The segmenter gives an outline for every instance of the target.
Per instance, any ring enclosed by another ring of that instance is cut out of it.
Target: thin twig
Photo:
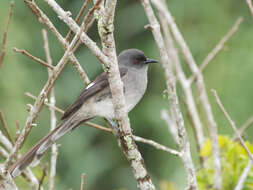
[[[84,173],[82,173],[81,178],[81,183],[80,190],[84,190],[84,182],[86,174]]]
[[[154,141],[140,137],[136,136],[133,135],[134,140],[140,142],[151,145],[160,150],[162,150],[178,156],[181,156],[181,153],[176,150],[169,148]],[[83,124],[88,126],[91,127],[107,132],[112,133],[112,129],[110,128],[105,127],[91,122],[84,122]],[[57,107],[53,106],[50,104],[46,102],[43,103],[50,108],[51,108],[60,113],[63,114],[64,112],[63,110]],[[36,97],[29,93],[26,93],[27,96],[35,100],[36,100]]]
[[[57,3],[55,0],[44,0],[57,14],[59,18],[67,24],[70,29],[76,33],[80,30],[80,28],[76,23],[70,16],[69,12],[64,11]],[[80,38],[82,41],[101,62],[104,66],[106,68],[110,68],[111,62],[109,58],[103,53],[93,40],[91,40],[87,34],[83,32]]]
[[[49,78],[46,84],[40,93],[34,104],[34,105],[27,118],[24,129],[22,130],[21,134],[17,140],[17,141],[14,147],[11,151],[10,157],[6,160],[5,164],[5,168],[8,168],[8,166],[11,162],[12,158],[16,155],[18,150],[21,148],[31,129],[34,122],[42,108],[43,104],[43,103],[48,95],[49,92],[52,88],[56,80],[61,73],[63,69],[66,65],[72,52],[71,51],[82,33],[84,28],[84,24],[79,29],[77,33],[69,46],[53,71],[52,77]]]
[[[27,168],[22,174],[22,175],[26,181],[27,180],[36,190],[38,186],[38,181],[36,177],[33,174],[29,168]],[[1,131],[0,132],[0,143],[4,146],[7,151],[11,152],[13,148],[13,146],[9,140],[3,135]],[[1,148],[0,152],[1,152],[0,154],[6,158],[8,159],[9,157],[9,153],[5,151],[5,150]],[[5,169],[7,168],[3,168],[3,171],[4,169],[3,173],[7,170]],[[0,173],[1,177],[2,176],[1,174],[1,170]],[[18,156],[19,158],[19,155]]]
[[[238,131],[238,133],[241,135],[239,136],[243,136],[243,134],[247,128],[253,124],[253,116],[251,116],[240,128]],[[235,140],[237,140],[237,136],[235,134],[232,139]]]
[[[58,31],[51,21],[49,19],[37,5],[35,2],[36,1],[24,0],[25,3],[30,9],[38,19],[38,21],[47,26],[48,28],[56,38],[61,44],[64,50],[66,50],[69,45],[69,44],[65,39]],[[69,58],[72,63],[74,67],[77,71],[82,81],[85,85],[87,85],[91,82],[90,81],[87,75],[80,64],[76,57],[75,57],[73,53],[69,56]]]
[[[82,6],[78,14],[75,19],[75,22],[78,23],[79,23],[80,20],[82,16],[90,1],[91,0],[85,0],[85,1]],[[68,41],[69,41],[73,34],[73,31],[70,30],[66,36],[65,38],[67,42]]]
[[[222,37],[222,38],[212,51],[211,51],[203,61],[200,66],[200,72],[202,72],[210,62],[222,49],[227,41],[235,34],[238,29],[240,25],[243,20],[242,16],[241,18],[240,16],[236,21],[234,25],[232,27],[226,34],[226,35]],[[196,75],[194,75],[189,78],[190,82],[192,82],[196,79]]]
[[[0,56],[0,69],[1,67],[2,66],[5,54],[5,48],[7,39],[7,35],[9,26],[11,19],[13,13],[14,1],[11,1],[10,6],[10,8],[8,18],[7,24],[5,28],[5,30],[3,36],[1,51]]]
[[[164,36],[165,46],[166,44],[168,54],[172,60],[173,64],[175,65],[177,76],[184,91],[186,99],[185,103],[190,117],[191,119],[194,132],[196,139],[198,149],[199,151],[202,147],[204,143],[205,139],[203,131],[203,127],[200,119],[198,113],[191,88],[189,81],[186,77],[184,72],[181,66],[178,54],[176,49],[174,45],[173,39],[169,30],[168,27],[166,20],[165,21],[164,16],[160,11],[159,13],[159,17],[161,25],[163,30]],[[166,6],[166,2],[162,1],[164,5],[165,6]]]
[[[27,56],[28,57],[44,66],[46,66],[46,67],[51,69],[52,71],[54,68],[53,66],[48,64],[44,61],[39,58],[36,57],[31,54],[25,50],[21,49],[13,48],[14,51],[18,53],[22,53],[22,54]]]
[[[91,23],[89,23],[89,27],[88,26],[88,22],[92,15],[94,11],[98,9],[100,4],[101,4],[102,0],[97,0],[93,7],[90,9],[89,10],[87,14],[85,16],[83,20],[84,24],[87,26],[85,30],[85,34],[86,33],[88,32],[88,28],[89,29],[95,20],[95,18],[93,18],[93,22],[91,20]],[[79,48],[82,43],[82,42],[83,41],[79,40],[73,50],[74,53],[78,48]]]
[[[250,161],[249,159],[248,164],[244,169],[241,175],[239,180],[238,181],[236,186],[234,190],[242,190],[244,186],[244,184],[248,176],[253,164],[253,162],[251,159]]]
[[[246,0],[246,2],[250,10],[250,12],[253,18],[253,8],[252,1],[250,0]]]
[[[16,121],[16,129],[15,142],[16,142],[20,134],[20,125],[18,121]]]
[[[47,175],[46,168],[46,166],[41,166],[42,170],[42,175],[39,181],[39,185],[38,190],[40,190],[42,186],[44,180]]]
[[[253,157],[249,150],[245,144],[237,129],[237,128],[234,122],[229,115],[225,109],[216,91],[216,90],[213,89],[211,90],[215,98],[216,102],[220,109],[224,114],[226,118],[230,124],[236,135],[239,140],[240,143],[243,147],[247,153],[250,159],[253,161]]]
[[[12,144],[13,146],[14,142],[11,136],[8,128],[7,125],[5,118],[2,111],[0,109],[0,118],[3,128],[6,133],[8,139]]]
[[[1,146],[0,147],[0,156],[6,159],[9,155],[7,151]]]
[[[56,172],[56,165],[57,161],[58,149],[56,144],[55,142],[52,146],[51,151],[52,149],[51,156],[50,166],[49,183],[49,190],[53,190],[54,188],[54,183]],[[53,65],[52,63],[52,59],[50,53],[49,44],[46,30],[44,28],[42,31],[44,42],[44,48],[46,56],[47,62],[49,65]],[[50,112],[50,129],[51,131],[55,129],[57,120],[56,117],[55,111],[53,108],[49,108]],[[54,87],[53,87],[50,92],[50,101],[49,99],[50,105],[55,106],[56,102],[55,94],[54,91]],[[52,73],[51,70],[48,69],[48,74],[49,78],[52,77]]]
[[[94,23],[95,23],[96,19],[93,17],[91,21],[88,23],[86,28],[85,29],[85,33],[87,33],[90,28],[91,28]],[[77,43],[77,45],[73,48],[73,52],[77,52],[76,51],[80,46],[82,43],[82,42],[80,39]]]
[[[44,101],[44,104],[50,108],[52,108],[62,114],[64,113],[64,110],[61,109],[52,105],[46,101]],[[37,97],[28,92],[26,92],[25,95],[35,100],[37,100]]]
[[[189,48],[186,43],[172,16],[170,12],[167,8],[167,6],[163,6],[163,4],[159,1],[155,0],[151,0],[151,1],[155,6],[164,16],[172,33],[184,56],[189,67],[194,75],[196,75],[196,82],[197,88],[199,92],[199,98],[208,122],[208,128],[211,140],[212,146],[212,151],[214,167],[214,189],[217,190],[221,190],[222,186],[222,181],[221,164],[219,154],[218,140],[217,125],[213,115],[210,103],[207,94],[203,76],[198,67],[191,53]]]
[[[180,157],[183,155],[180,152],[173,149],[167,148],[167,147],[155,142],[156,141],[146,139],[141,137],[135,136],[133,136],[135,141],[140,142],[151,145],[152,146],[159,150],[161,150]]]
[[[171,134],[173,138],[177,145],[178,144],[180,143],[178,133],[176,124],[174,119],[169,116],[172,115],[168,113],[167,110],[163,109],[162,111],[161,109],[161,119],[165,121],[168,127],[168,129]]]
[[[190,145],[185,128],[184,124],[184,120],[180,109],[176,89],[175,77],[173,73],[172,65],[172,61],[168,55],[164,41],[160,30],[160,26],[157,20],[152,8],[149,0],[141,0],[143,6],[151,27],[153,35],[157,45],[160,55],[162,64],[165,74],[167,89],[170,94],[170,107],[171,113],[174,118],[177,125],[177,133],[180,138],[179,145],[180,152],[183,154],[181,156],[187,176],[187,180],[188,184],[187,188],[193,190],[198,190],[195,171],[191,155],[190,149]]]

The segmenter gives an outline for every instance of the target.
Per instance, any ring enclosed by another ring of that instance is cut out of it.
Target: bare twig
[[[200,101],[206,115],[208,123],[208,128],[211,140],[212,146],[212,151],[214,167],[214,182],[215,180],[214,189],[217,190],[221,190],[222,186],[221,161],[220,163],[219,152],[218,142],[217,131],[217,125],[214,118],[208,98],[204,82],[203,76],[198,67],[187,45],[172,16],[166,6],[163,6],[161,2],[155,0],[151,0],[151,1],[155,6],[164,16],[167,22],[176,41],[180,47],[183,54],[193,74],[196,75],[196,82],[198,90],[200,95],[199,96]]]
[[[7,125],[5,118],[2,111],[0,109],[0,118],[3,128],[6,133],[8,139],[12,144],[13,146],[14,142],[11,136],[8,128]]]
[[[187,110],[189,111],[189,115],[191,118],[195,134],[196,140],[198,147],[199,151],[202,147],[204,143],[205,138],[204,136],[202,124],[200,120],[196,106],[191,88],[190,81],[187,79],[181,66],[177,51],[174,45],[174,43],[172,37],[168,28],[168,26],[163,14],[159,13],[160,22],[163,30],[164,36],[165,44],[167,48],[167,52],[175,66],[177,74],[177,76],[184,90],[186,101]],[[164,6],[166,6],[166,2],[163,2]]]
[[[95,23],[96,19],[93,17],[91,21],[87,24],[87,26],[85,30],[85,33],[87,33],[90,28],[91,28],[94,23]],[[77,52],[76,51],[80,46],[82,43],[82,42],[80,39],[77,43],[77,45],[73,48],[73,52]]]
[[[25,179],[26,180],[33,186],[31,187],[37,188],[38,186],[38,181],[37,179],[33,174],[29,168],[27,168],[22,174],[22,175]],[[0,130],[0,143],[3,144],[4,147],[9,151],[11,151],[13,149],[13,145],[11,143],[1,132]],[[9,153],[3,149],[1,146],[0,150],[0,154],[6,159],[9,157]],[[2,171],[0,171],[0,175],[5,178],[6,176],[1,175],[5,173],[6,173],[6,169],[3,167],[1,167]],[[1,185],[1,181],[0,183]]]
[[[81,179],[81,183],[80,190],[84,190],[84,182],[86,174],[84,173],[82,173]]]
[[[57,13],[58,17],[66,23],[70,29],[76,33],[78,32],[80,28],[76,23],[70,16],[69,12],[64,11],[56,2],[55,0],[43,0]],[[99,48],[94,41],[91,40],[86,33],[83,32],[80,37],[81,40],[101,62],[106,68],[110,68],[111,63],[110,59],[106,56],[104,54]]]
[[[5,28],[5,30],[3,36],[1,51],[0,56],[0,69],[1,67],[2,66],[5,54],[5,49],[7,37],[8,29],[13,12],[14,2],[15,1],[11,1],[10,6],[10,8],[8,18],[7,24]]]
[[[248,164],[244,169],[241,175],[239,180],[238,181],[236,186],[234,190],[242,190],[244,186],[244,184],[248,176],[253,164],[253,161],[251,160],[249,160]]]
[[[24,142],[32,127],[32,123],[34,122],[42,108],[44,100],[45,100],[48,95],[49,92],[52,88],[56,80],[67,63],[72,52],[71,51],[79,38],[83,30],[84,26],[83,24],[79,29],[77,33],[71,43],[67,49],[59,62],[53,71],[52,76],[48,80],[46,84],[42,90],[41,90],[40,94],[36,100],[33,107],[28,116],[26,122],[25,126],[20,135],[14,147],[11,152],[10,157],[6,160],[5,164],[6,169],[10,163],[12,159],[16,154],[17,152],[22,146]]]
[[[15,142],[16,142],[20,134],[20,125],[18,121],[16,121],[16,129]]]
[[[222,38],[212,51],[211,51],[203,61],[200,66],[200,72],[202,72],[214,57],[221,51],[225,44],[235,33],[238,29],[240,25],[243,20],[244,19],[240,17],[236,20],[235,24],[232,27],[227,33],[226,35],[222,37]],[[194,75],[189,78],[190,82],[194,81],[196,77],[196,75]]]
[[[121,81],[119,74],[118,67],[113,63],[117,63],[117,58],[112,60],[112,58],[116,57],[115,51],[111,54],[110,59],[101,52],[101,51],[89,37],[85,33],[81,33],[81,40],[103,64],[109,71],[109,79],[110,87],[112,92],[113,100],[113,105],[119,105],[114,107],[116,108],[115,113],[117,120],[118,118],[120,129],[126,133],[129,138],[123,138],[127,136],[120,139],[127,141],[126,145],[131,145],[135,144],[133,139],[131,135],[131,130],[128,119],[126,111],[124,107],[124,103],[122,83],[114,82],[113,83],[114,79],[119,79],[116,81]],[[132,169],[138,182],[140,188],[148,188],[155,189],[148,175],[144,166],[143,161],[140,154],[137,150],[136,146],[130,146],[134,148],[130,153],[136,156],[131,155],[127,155],[128,158],[132,157],[131,158],[132,167],[138,170]],[[58,15],[60,19],[61,19],[75,32],[79,31],[79,26],[75,22],[69,15],[67,11],[66,13],[54,0],[45,0],[48,4]],[[108,10],[113,10],[116,3],[112,1],[108,1],[109,4],[112,5]],[[109,49],[112,48],[110,44]],[[141,170],[141,173],[137,172]],[[114,16],[114,14],[111,15]]]
[[[252,1],[250,0],[246,0],[246,2],[250,10],[251,15],[253,16],[253,8]]]
[[[38,190],[41,190],[42,185],[45,178],[47,174],[46,170],[46,166],[41,166],[42,170],[42,175],[39,181],[39,185]]]
[[[65,38],[61,36],[61,35],[57,30],[53,24],[49,19],[37,5],[35,2],[36,1],[25,0],[24,1],[26,4],[38,19],[38,21],[47,26],[52,33],[61,44],[62,45],[64,50],[66,50],[69,45]],[[72,63],[74,67],[77,71],[83,83],[87,85],[90,81],[87,75],[78,61],[74,54],[72,53],[69,57],[69,58]]]
[[[44,61],[39,58],[36,57],[31,54],[25,50],[17,49],[18,48],[13,48],[14,51],[18,53],[22,53],[22,54],[27,56],[28,57],[44,66],[46,66],[46,67],[51,69],[52,71],[54,68],[53,66],[48,64]]]
[[[140,142],[151,145],[152,146],[159,150],[161,150],[180,157],[183,155],[180,152],[173,149],[167,148],[167,147],[155,142],[156,141],[149,140],[141,137],[135,136],[133,136],[135,141]]]
[[[161,119],[165,121],[168,127],[168,129],[170,132],[175,142],[178,144],[180,143],[178,133],[176,124],[174,119],[170,117],[167,111],[168,110],[163,109],[165,110],[161,110]]]
[[[169,153],[179,156],[181,156],[181,153],[176,150],[169,148],[154,141],[140,137],[133,135],[134,140],[138,142],[142,142],[143,143],[148,144],[155,147],[157,149],[168,152]],[[112,133],[112,129],[110,128],[105,127],[91,122],[84,122],[83,124],[88,126],[91,127],[107,132]],[[57,107],[53,106],[50,104],[46,102],[43,103],[51,109],[53,109],[58,112],[62,114],[65,112],[61,109]],[[27,96],[35,100],[36,100],[36,97],[29,93],[26,93]]]
[[[238,132],[240,135],[241,136],[242,136],[246,129],[251,125],[252,125],[253,121],[253,116],[251,116],[240,128],[238,131]],[[235,134],[232,139],[234,140],[238,139],[237,138],[236,134]]]
[[[211,90],[213,94],[215,97],[216,102],[219,107],[224,114],[226,118],[230,124],[236,135],[239,140],[240,143],[243,147],[247,153],[250,159],[253,161],[253,157],[249,150],[245,144],[237,129],[237,128],[234,122],[229,115],[222,104],[220,98],[218,96],[217,92],[213,89]]]
[[[0,143],[4,145],[5,148],[9,151],[13,150],[12,149],[12,143],[8,140],[9,139],[5,137],[5,136],[1,131],[0,129]]]
[[[7,158],[9,155],[7,151],[1,146],[0,147],[0,156],[4,157],[2,158]]]
[[[52,146],[51,158],[50,165],[49,184],[49,190],[53,190],[54,188],[54,181],[56,173],[56,164],[57,160],[58,150],[56,143],[55,142]],[[46,30],[43,29],[42,31],[44,42],[44,48],[46,55],[47,62],[49,65],[53,65],[50,53],[49,44],[47,36]],[[57,120],[56,117],[55,111],[53,108],[49,108],[50,112],[50,121],[51,125],[50,129],[51,131],[55,129]],[[50,92],[50,105],[55,106],[56,102],[55,94],[54,92],[54,88],[52,88]],[[48,71],[49,79],[52,75],[52,72],[48,69]]]
[[[85,16],[83,21],[87,27],[86,26],[85,32],[86,34],[88,30],[93,23],[94,22],[89,23],[89,28],[88,26],[88,22],[92,15],[94,11],[98,9],[100,4],[101,4],[102,0],[97,0],[93,7],[90,9],[89,10],[87,14]],[[82,41],[80,40],[76,43],[78,44],[74,47],[73,52],[74,52],[79,48],[82,43]],[[93,18],[93,21],[95,21],[95,18]]]
[[[168,56],[164,41],[160,30],[160,26],[157,20],[150,4],[149,0],[141,0],[143,6],[151,27],[154,38],[158,47],[161,59],[162,64],[165,72],[165,76],[167,85],[167,89],[170,94],[170,106],[171,112],[176,121],[177,127],[177,132],[180,139],[179,147],[182,154],[181,156],[186,172],[188,180],[188,189],[196,190],[198,189],[197,185],[195,172],[192,159],[191,157],[190,146],[184,125],[183,117],[179,107],[179,104],[176,90],[175,77],[172,71],[172,61]]]
[[[91,28],[94,23],[95,23],[96,19],[93,17],[89,23],[88,22],[87,26],[85,30],[85,33],[87,33],[90,28]]]
[[[78,23],[79,23],[80,20],[82,16],[90,1],[91,0],[85,0],[77,16],[76,17],[75,22]],[[67,42],[68,41],[69,41],[71,37],[73,34],[74,33],[70,30],[66,36],[65,38]]]

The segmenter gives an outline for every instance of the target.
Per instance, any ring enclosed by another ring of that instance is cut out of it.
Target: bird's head
[[[118,57],[119,66],[121,67],[122,66],[124,67],[137,69],[148,68],[146,67],[150,64],[148,63],[157,63],[158,61],[153,59],[147,58],[141,50],[135,49],[129,49],[122,51]]]

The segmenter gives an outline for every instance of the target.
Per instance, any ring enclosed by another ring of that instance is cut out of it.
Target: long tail
[[[39,159],[43,156],[46,150],[51,146],[61,137],[69,131],[73,129],[79,125],[82,121],[83,122],[87,120],[81,121],[76,121],[74,116],[70,117],[70,118],[63,120],[61,124],[59,124],[56,128],[43,138],[35,145],[24,155],[15,163],[11,166],[10,171],[11,176],[14,178],[20,175],[20,174],[24,169],[30,165],[34,166],[38,163]]]

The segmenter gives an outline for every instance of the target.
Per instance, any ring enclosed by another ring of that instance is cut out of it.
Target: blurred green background
[[[253,113],[253,89],[252,85],[253,71],[253,20],[246,5],[245,1],[227,0],[168,0],[168,5],[198,65],[231,27],[239,16],[243,16],[244,20],[237,32],[204,71],[204,76],[209,97],[218,126],[219,134],[232,135],[232,129],[216,105],[210,91],[211,87],[216,89],[222,101],[239,128]],[[85,188],[95,190],[137,189],[136,184],[128,163],[112,135],[92,128],[82,126],[64,137],[59,141],[60,145],[57,168],[56,189],[79,189],[81,173],[86,173]],[[34,101],[24,96],[24,92],[30,92],[37,96],[47,80],[47,69],[24,56],[13,52],[13,47],[24,49],[46,61],[41,31],[43,27],[22,1],[15,1],[13,17],[9,29],[6,47],[6,56],[0,72],[0,108],[4,113],[9,127],[14,137],[17,120],[23,127],[28,113],[25,105]],[[163,98],[163,92],[166,88],[164,77],[161,65],[157,64],[151,66],[149,70],[149,86],[144,98],[129,115],[134,134],[157,141],[170,147],[176,148],[172,138],[168,131],[167,126],[160,118],[160,110],[169,106],[167,99]],[[140,1],[132,0],[120,0],[117,5],[115,21],[115,36],[117,52],[130,48],[138,48],[144,51],[149,57],[159,59],[159,55],[151,31],[143,29],[148,22]],[[137,143],[143,156],[154,183],[158,186],[165,181],[172,183],[179,189],[183,189],[186,183],[185,173],[180,160],[174,156],[164,152],[156,150],[151,146]],[[64,109],[74,101],[84,87],[78,75],[70,63],[58,79],[55,85],[57,104],[60,108]],[[49,130],[49,111],[45,106],[37,120],[38,127],[34,127],[21,152],[25,152]],[[86,47],[82,46],[75,54],[91,79],[102,71],[101,65]],[[44,2],[38,2],[43,11],[47,14],[64,37],[68,33],[68,28]],[[63,53],[61,46],[52,34],[48,32],[50,47],[54,65],[58,63]],[[0,8],[0,39],[2,39],[4,29],[6,25],[10,1],[2,0]],[[59,0],[58,3],[66,10],[71,11],[73,16],[77,14],[83,1],[75,1]],[[191,125],[185,116],[187,129],[192,145],[192,152],[196,168],[199,166]],[[89,32],[89,36],[100,45],[96,25]],[[251,141],[253,129],[248,129],[247,138]],[[181,103],[184,96],[179,86],[178,93]],[[190,72],[181,58],[186,73],[190,77]],[[34,169],[36,175],[41,176],[41,171],[38,167]],[[94,122],[104,124],[102,119],[97,118]],[[26,189],[23,181],[19,179],[19,184]],[[185,115],[185,109],[182,104],[182,110]],[[203,123],[205,126],[206,122],[203,116]],[[47,157],[42,160],[47,163]]]

